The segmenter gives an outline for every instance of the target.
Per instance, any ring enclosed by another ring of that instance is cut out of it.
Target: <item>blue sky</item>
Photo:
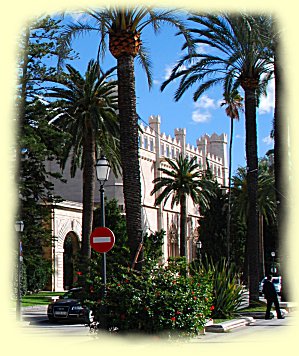
[[[142,39],[143,43],[149,50],[152,63],[153,87],[149,91],[145,72],[135,59],[136,81],[137,113],[147,123],[149,115],[161,115],[161,131],[173,136],[175,128],[186,128],[187,134],[187,142],[195,146],[197,138],[206,133],[210,135],[214,133],[227,133],[229,141],[230,121],[225,112],[225,107],[219,107],[222,99],[222,90],[220,86],[208,91],[195,103],[192,98],[194,89],[187,91],[178,103],[172,98],[179,82],[168,85],[164,91],[160,92],[160,86],[169,74],[171,69],[182,55],[181,48],[184,41],[182,37],[175,35],[176,29],[166,24],[162,31],[156,35],[150,27],[143,32]],[[261,158],[269,149],[273,148],[273,142],[270,138],[270,132],[272,127],[274,100],[274,82],[269,85],[267,97],[262,98],[257,114],[258,134],[258,154]],[[73,42],[74,49],[79,53],[80,59],[71,64],[83,73],[87,66],[88,60],[96,58],[99,40],[98,36],[95,32],[80,37]],[[244,114],[241,114],[240,121],[235,123],[234,129],[233,166],[233,172],[239,166],[245,166],[245,147]],[[102,66],[104,70],[116,65],[116,61],[108,51]],[[206,45],[202,50],[209,51]]]

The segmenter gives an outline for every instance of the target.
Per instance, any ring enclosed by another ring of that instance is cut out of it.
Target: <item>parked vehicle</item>
[[[80,296],[82,293],[82,288],[73,288],[68,291],[57,300],[48,305],[47,311],[48,319],[53,322],[56,321],[76,321],[88,324],[92,323],[94,318],[91,310],[82,304],[80,300]]]
[[[276,292],[279,295],[281,295],[281,286],[282,288],[281,281],[281,276],[276,276],[272,277],[272,280],[271,280],[274,285]],[[261,282],[260,281],[259,288],[259,293],[260,295],[264,294],[262,292],[264,282],[266,278],[265,276]]]

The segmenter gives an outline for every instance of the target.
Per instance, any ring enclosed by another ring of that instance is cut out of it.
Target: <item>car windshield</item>
[[[280,278],[273,278],[272,281],[273,283],[278,284],[280,282],[279,279]]]

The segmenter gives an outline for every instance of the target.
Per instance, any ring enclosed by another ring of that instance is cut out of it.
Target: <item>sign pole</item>
[[[103,312],[102,319],[103,329],[106,329],[106,284],[107,280],[106,271],[106,252],[103,252],[102,257],[102,281],[103,285],[102,290],[102,301],[103,305],[102,314]],[[101,217],[100,226],[105,228],[105,211],[104,190],[104,186],[102,183],[100,187],[100,191]]]
[[[100,225],[101,227],[105,227],[105,211],[104,192],[104,186],[102,183],[100,187],[100,192],[101,216]],[[106,272],[106,252],[104,252],[102,258],[102,276],[103,288],[102,297],[105,298],[106,296],[106,283],[107,279]]]

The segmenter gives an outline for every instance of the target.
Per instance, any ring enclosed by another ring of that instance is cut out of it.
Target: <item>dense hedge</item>
[[[213,309],[212,302],[212,284],[209,274],[198,274],[190,275],[187,271],[185,260],[171,261],[166,265],[158,266],[144,266],[141,274],[128,268],[120,267],[118,275],[113,277],[107,285],[107,294],[105,299],[98,298],[101,293],[100,279],[94,280],[90,288],[92,292],[86,300],[94,311],[97,320],[103,320],[103,312],[108,326],[116,327],[120,330],[137,330],[146,333],[158,333],[167,331],[172,334],[178,332],[182,335],[195,335],[203,328]]]

